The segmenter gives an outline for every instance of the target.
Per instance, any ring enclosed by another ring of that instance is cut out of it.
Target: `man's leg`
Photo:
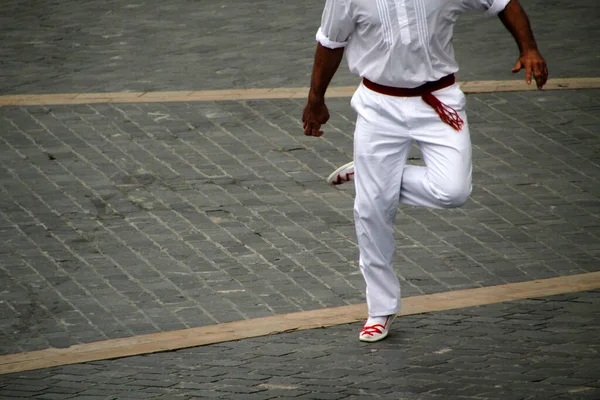
[[[456,85],[435,93],[441,101],[457,110],[464,122],[462,129],[458,131],[441,121],[435,112],[427,105],[416,101],[410,122],[412,126],[411,132],[412,136],[419,144],[426,166],[408,166],[404,169],[400,197],[400,202],[404,204],[437,208],[447,208],[458,207],[464,204],[471,192],[472,159],[469,131],[465,109],[464,95]]]
[[[352,104],[358,114],[354,143],[354,156],[356,173],[354,177],[356,192],[354,212],[360,252],[360,267],[367,285],[367,299],[369,318],[360,338],[366,341],[375,341],[385,337],[393,315],[400,311],[400,286],[392,267],[392,260],[395,250],[393,223],[399,201],[408,204],[440,208],[458,206],[464,203],[471,191],[471,146],[464,108],[465,99],[458,87],[448,88],[436,93],[440,100],[457,110],[466,123],[459,133],[440,120],[435,111],[418,98],[394,98],[373,93],[361,87],[353,98]],[[419,142],[427,167],[405,166],[413,138]],[[371,339],[370,332],[380,332],[384,334]]]
[[[398,280],[392,268],[392,260],[395,250],[393,223],[399,200],[402,175],[410,149],[412,140],[404,134],[402,126],[398,126],[379,106],[380,95],[361,86],[353,98],[352,104],[358,114],[354,140],[354,156],[356,172],[355,183],[356,193],[354,207],[355,222],[360,254],[360,267],[366,283],[366,294],[369,313],[369,317],[384,317],[395,314],[400,310],[400,288]]]

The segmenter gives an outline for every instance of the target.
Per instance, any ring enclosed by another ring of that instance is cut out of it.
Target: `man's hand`
[[[520,56],[512,70],[513,74],[525,68],[526,82],[529,85],[532,81],[532,75],[535,80],[538,89],[542,89],[548,78],[548,71],[546,62],[538,50],[536,42],[532,32],[528,16],[520,5],[519,0],[510,0],[504,9],[499,14],[499,18],[515,39],[520,51]]]
[[[324,132],[320,130],[321,126],[329,120],[330,116],[327,106],[325,104],[324,100],[311,101],[310,98],[303,112],[302,121],[304,125],[304,134],[308,136],[321,137]]]
[[[532,75],[536,82],[537,88],[541,90],[547,81],[548,77],[548,71],[546,62],[537,49],[534,49],[523,52],[517,61],[515,66],[512,70],[513,73],[518,73],[521,69],[525,69],[525,79],[528,86],[532,81]]]

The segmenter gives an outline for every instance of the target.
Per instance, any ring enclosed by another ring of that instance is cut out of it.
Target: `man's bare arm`
[[[324,100],[325,93],[342,60],[344,48],[330,49],[323,46],[319,42],[315,55],[310,89],[307,104],[304,109],[302,120],[304,124],[304,131],[305,135],[314,136],[320,136],[324,133],[320,129],[322,124],[325,124],[329,119],[329,113]]]
[[[311,82],[311,86],[309,94],[309,100],[323,101],[326,90],[341,62],[345,48],[330,49],[325,47],[318,43],[315,55]]]
[[[532,76],[535,78],[538,89],[542,89],[548,78],[548,71],[546,63],[544,59],[538,51],[537,44],[534,38],[529,20],[527,15],[521,6],[518,0],[511,0],[499,15],[500,20],[513,36],[519,48],[520,55],[512,72],[517,72],[525,68],[526,80],[527,84],[531,84]]]

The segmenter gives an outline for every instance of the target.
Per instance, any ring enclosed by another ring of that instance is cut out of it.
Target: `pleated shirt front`
[[[460,14],[471,11],[490,16],[496,15],[503,10],[510,0],[327,0],[322,17],[321,25],[317,33],[317,41],[327,48],[335,48],[346,47],[345,54],[350,71],[355,74],[383,85],[408,88],[417,87],[427,82],[434,81],[458,71],[458,66],[455,60],[452,39],[454,26]]]

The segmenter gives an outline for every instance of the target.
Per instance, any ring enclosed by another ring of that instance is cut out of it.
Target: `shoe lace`
[[[351,179],[350,177],[354,175],[354,172],[349,172],[351,173],[339,174],[338,173],[336,184],[340,184],[345,182],[349,182]]]
[[[385,326],[380,324],[376,324],[372,325],[364,326],[362,330],[361,331],[361,335],[366,335],[373,336],[373,334],[381,334],[385,328]]]

